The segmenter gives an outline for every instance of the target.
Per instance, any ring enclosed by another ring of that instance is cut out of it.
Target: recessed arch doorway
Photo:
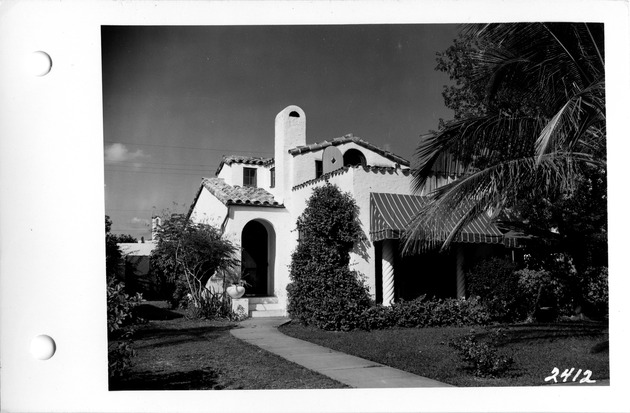
[[[272,225],[268,221],[256,219],[248,222],[243,228],[241,236],[241,265],[242,271],[245,277],[245,281],[250,285],[246,287],[246,296],[269,296],[273,295],[273,273],[275,253],[275,232]]]

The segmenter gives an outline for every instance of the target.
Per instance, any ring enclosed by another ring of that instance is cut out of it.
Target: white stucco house
[[[189,211],[190,220],[216,225],[230,241],[241,247],[241,262],[248,275],[247,281],[252,285],[247,290],[250,313],[254,317],[285,315],[287,302],[286,286],[289,282],[289,267],[292,253],[298,242],[296,223],[314,189],[329,182],[353,196],[360,210],[360,220],[367,241],[355,247],[350,260],[353,269],[363,274],[373,299],[386,305],[399,298],[412,299],[423,293],[439,296],[463,296],[465,292],[464,267],[476,257],[498,253],[508,253],[509,240],[484,217],[465,227],[449,254],[430,253],[401,258],[398,246],[406,224],[423,201],[422,195],[455,178],[436,171],[421,194],[413,193],[410,162],[402,157],[381,149],[357,137],[349,135],[322,142],[307,144],[305,112],[298,106],[288,106],[275,117],[274,158],[238,156],[224,156],[214,177],[203,179]]]

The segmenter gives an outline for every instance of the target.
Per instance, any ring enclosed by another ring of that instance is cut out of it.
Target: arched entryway
[[[247,283],[250,284],[246,289],[246,296],[268,296],[273,295],[273,274],[275,251],[275,233],[271,224],[266,221],[260,220],[252,220],[245,225],[242,232],[241,241],[241,267]]]

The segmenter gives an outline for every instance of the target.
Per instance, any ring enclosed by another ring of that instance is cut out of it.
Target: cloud
[[[128,150],[126,146],[120,143],[115,143],[105,147],[105,162],[109,164],[115,163],[126,162],[135,162],[134,166],[139,166],[141,161],[146,158],[150,158],[150,155],[145,154],[142,150],[138,149],[138,150],[132,152]]]
[[[144,219],[136,217],[133,217],[129,222],[130,224],[140,226],[149,226],[150,224],[150,220],[148,219]]]

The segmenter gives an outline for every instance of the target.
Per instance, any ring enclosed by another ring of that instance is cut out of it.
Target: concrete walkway
[[[450,385],[380,364],[287,336],[279,332],[277,327],[289,321],[287,318],[250,318],[240,323],[239,327],[229,331],[236,337],[280,356],[288,360],[350,386],[354,388],[398,388],[429,387],[453,387]]]

